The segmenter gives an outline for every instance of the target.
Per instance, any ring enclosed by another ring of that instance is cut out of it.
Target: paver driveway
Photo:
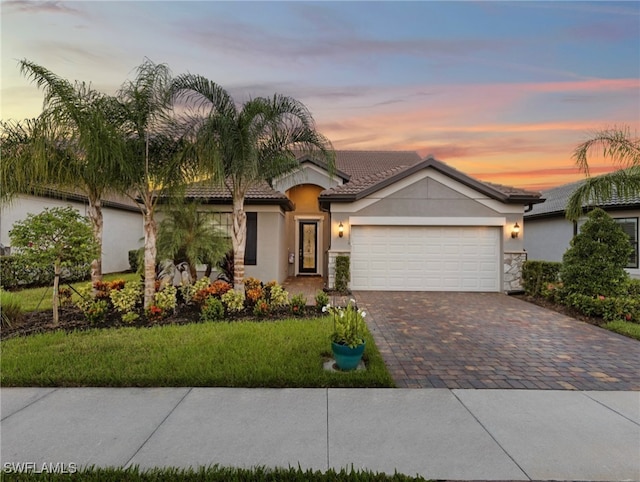
[[[354,294],[359,306],[369,312],[366,320],[389,369],[398,387],[413,388],[502,388],[590,390],[640,390],[640,342],[605,330],[512,297],[498,293],[388,292],[358,291]]]

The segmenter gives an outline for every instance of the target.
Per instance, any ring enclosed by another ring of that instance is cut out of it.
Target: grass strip
[[[250,482],[275,481],[316,482],[341,481],[350,482],[394,482],[425,481],[421,476],[414,477],[398,474],[389,475],[367,471],[346,470],[336,471],[331,469],[325,472],[309,470],[303,470],[299,468],[282,468],[272,469],[260,467],[250,469],[234,468],[222,468],[218,465],[196,469],[156,468],[142,471],[136,467],[124,469],[114,468],[97,468],[93,467],[82,469],[72,474],[38,473],[11,473],[11,480],[19,482],[36,480],[41,481],[65,481],[74,480],[107,482],[112,481],[144,482],[167,481],[191,481]]]
[[[619,321],[608,322],[602,326],[606,329],[635,339],[640,341],[640,324],[626,321],[618,320]]]
[[[364,356],[368,370],[346,373],[329,372],[323,369],[323,362],[331,356],[329,337],[332,330],[331,317],[315,319],[290,319],[271,322],[196,323],[187,325],[172,325],[144,328],[98,329],[68,333],[59,331],[1,341],[0,384],[4,386],[76,387],[81,386],[138,387],[214,386],[221,387],[393,387],[393,382],[369,332],[366,336],[367,344]]]

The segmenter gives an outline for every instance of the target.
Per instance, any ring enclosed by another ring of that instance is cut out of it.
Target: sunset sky
[[[42,93],[18,72],[17,60],[29,59],[68,79],[86,81],[105,93],[113,94],[145,58],[169,65],[175,75],[188,72],[204,75],[229,90],[238,103],[259,95],[286,94],[305,102],[313,114],[319,130],[333,142],[335,149],[376,149],[413,150],[435,157],[479,179],[538,190],[582,178],[571,158],[572,149],[597,129],[627,125],[635,136],[640,132],[640,2],[302,2],[41,1],[1,0],[1,119],[36,117],[42,109]],[[611,170],[610,164],[595,155],[591,162],[595,173]]]

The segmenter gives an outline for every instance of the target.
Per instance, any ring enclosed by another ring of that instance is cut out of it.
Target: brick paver
[[[380,292],[355,292],[359,306],[368,312],[367,321],[382,355],[398,387],[411,388],[490,388],[585,390],[640,390],[640,342],[605,330],[512,297],[498,293]]]

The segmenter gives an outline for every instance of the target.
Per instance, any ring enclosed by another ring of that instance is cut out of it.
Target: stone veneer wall
[[[527,259],[527,252],[504,252],[504,268],[503,289],[505,292],[518,291],[523,291],[522,278],[522,270],[523,264]]]
[[[328,253],[328,274],[327,285],[329,289],[335,289],[335,273],[336,257],[342,255],[350,256],[350,251],[331,251],[331,249]]]

